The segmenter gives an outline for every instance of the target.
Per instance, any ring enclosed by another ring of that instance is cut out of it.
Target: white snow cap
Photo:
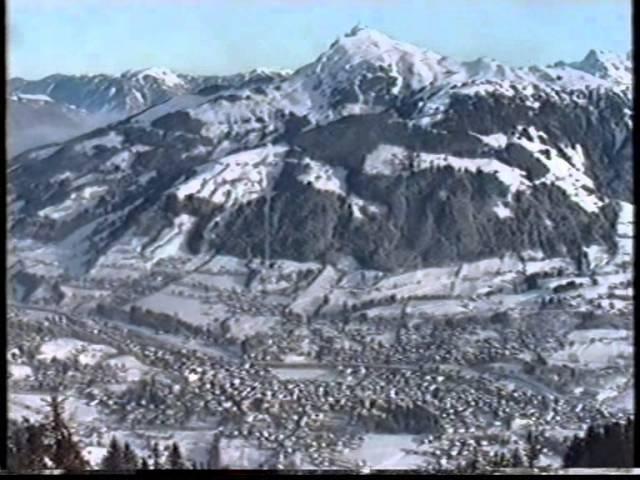
[[[266,75],[264,76],[273,75],[281,75],[288,76],[293,73],[293,69],[283,69],[264,67],[258,67],[251,69],[248,73],[248,75]]]
[[[123,75],[127,77],[142,80],[147,76],[153,77],[159,80],[169,86],[174,86],[183,85],[184,81],[175,73],[171,70],[165,67],[151,67],[146,69],[136,70],[127,70]]]
[[[400,79],[404,79],[410,83],[414,89],[439,80],[459,68],[457,63],[432,51],[423,50],[413,45],[395,40],[385,34],[370,28],[356,26],[350,31],[333,42],[329,50],[322,54],[315,63],[317,73],[343,77],[346,71],[356,71],[368,65],[384,67]]]
[[[27,101],[50,102],[54,102],[49,96],[41,94],[26,94],[18,93],[10,97],[12,100],[16,100],[21,101],[25,100]]]

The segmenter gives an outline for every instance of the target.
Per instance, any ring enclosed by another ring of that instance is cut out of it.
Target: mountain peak
[[[631,69],[629,59],[622,56],[616,53],[600,49],[591,49],[581,61],[571,64],[572,67],[586,72],[597,77],[604,79],[611,79],[621,83],[631,83]]]
[[[358,24],[357,23],[350,31],[343,35],[344,38],[349,38],[358,37],[362,39],[387,39],[391,40],[389,36],[379,31],[369,27]]]
[[[128,70],[122,74],[123,76],[140,80],[144,80],[144,78],[149,76],[155,78],[169,86],[178,86],[184,84],[184,81],[174,72],[170,69],[165,67],[151,67],[139,70]]]
[[[584,58],[581,62],[611,62],[623,60],[622,56],[613,52],[601,49],[591,49]]]
[[[341,46],[349,50],[358,50],[356,51],[368,50],[387,49],[400,44],[405,45],[391,38],[387,35],[377,30],[362,26],[358,24],[349,31],[337,39],[331,46],[332,49]]]
[[[443,57],[435,52],[424,50],[412,44],[399,41],[378,30],[357,24],[351,30],[334,41],[326,55],[333,57],[349,57],[353,60],[362,60],[383,61],[383,63],[393,63],[392,59],[399,57],[404,57],[420,63],[425,62],[440,62]]]

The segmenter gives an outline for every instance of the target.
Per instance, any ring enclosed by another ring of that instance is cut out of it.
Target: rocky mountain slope
[[[18,248],[40,251],[62,272],[81,275],[106,259],[156,263],[166,257],[221,253],[242,257],[281,258],[332,263],[348,257],[364,268],[394,271],[540,249],[548,257],[569,256],[587,269],[589,247],[600,247],[614,254],[619,201],[632,202],[631,117],[631,61],[593,50],[581,61],[545,67],[513,68],[484,57],[473,62],[459,62],[394,40],[377,31],[357,28],[340,38],[313,62],[286,76],[272,76],[234,86],[214,85],[161,101],[149,93],[155,105],[124,120],[57,145],[28,152],[16,157],[9,175],[13,190],[11,228]],[[120,96],[118,108],[130,108],[134,97]],[[187,79],[163,77],[165,84]],[[74,86],[68,95],[85,96]],[[111,88],[107,82],[100,89],[108,95]],[[56,88],[46,93],[56,99]]]

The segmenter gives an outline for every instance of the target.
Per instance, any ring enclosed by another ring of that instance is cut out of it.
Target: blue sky
[[[591,47],[625,54],[631,47],[631,2],[627,0],[165,0],[8,0],[9,48],[9,74],[32,79],[53,73],[119,73],[127,69],[162,66],[188,73],[229,74],[257,67],[295,68],[313,60],[337,37],[357,23],[380,30],[397,39],[462,60],[472,59],[484,55],[512,65],[548,64],[561,60],[580,60]]]

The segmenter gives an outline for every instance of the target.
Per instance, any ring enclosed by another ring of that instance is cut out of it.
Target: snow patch
[[[27,365],[15,364],[9,364],[9,372],[11,379],[16,380],[23,380],[33,378],[33,369]]]
[[[315,188],[319,190],[332,192],[341,195],[346,195],[346,170],[339,167],[333,167],[329,165],[308,159],[303,159],[302,164],[306,168],[305,172],[296,178],[303,183],[309,182]]]
[[[493,211],[497,214],[499,218],[503,219],[506,218],[513,217],[513,213],[510,208],[501,203],[494,207],[493,206]]]
[[[130,355],[126,355],[113,358],[105,362],[107,364],[119,369],[125,376],[128,382],[136,381],[141,379],[145,373],[150,368],[140,362],[134,357]]]
[[[136,78],[143,81],[146,76],[150,76],[155,78],[170,87],[184,86],[184,81],[180,77],[170,70],[166,68],[160,67],[152,67],[136,72]]]
[[[281,156],[288,148],[284,146],[269,146],[234,154],[213,162],[204,167],[201,173],[191,178],[177,187],[175,191],[180,200],[189,195],[206,199],[215,204],[228,206],[233,204],[244,203],[259,197],[269,184],[270,178],[281,164]]]
[[[505,148],[509,140],[506,134],[501,133],[497,133],[488,135],[482,135],[471,132],[471,134],[481,139],[485,143],[497,149],[501,149]]]
[[[19,93],[11,97],[14,100],[20,100],[18,101],[24,100],[31,101],[46,102],[53,103],[54,101],[48,95],[38,94],[25,94]]]
[[[144,255],[151,258],[151,265],[163,258],[177,255],[181,253],[187,233],[196,220],[195,217],[186,214],[182,214],[174,219],[173,226],[165,230],[158,240],[145,249]]]
[[[580,146],[573,147],[565,146],[561,148],[570,156],[570,161],[565,160],[556,149],[541,142],[546,135],[532,127],[528,127],[529,133],[535,140],[529,140],[517,135],[512,141],[521,145],[528,150],[549,169],[549,173],[534,183],[547,183],[556,185],[565,191],[571,200],[588,212],[593,213],[598,211],[604,203],[597,193],[592,179],[584,173],[585,161],[583,150]],[[547,151],[547,155],[543,154],[543,151]]]
[[[413,168],[418,171],[430,168],[449,166],[457,170],[488,173],[494,175],[503,183],[509,187],[511,193],[528,188],[531,184],[525,177],[525,172],[521,170],[507,165],[495,159],[479,158],[465,158],[441,154],[419,153],[414,154],[401,147],[381,144],[365,158],[364,171],[372,175],[396,175],[404,171],[409,171],[409,157],[413,156]]]

